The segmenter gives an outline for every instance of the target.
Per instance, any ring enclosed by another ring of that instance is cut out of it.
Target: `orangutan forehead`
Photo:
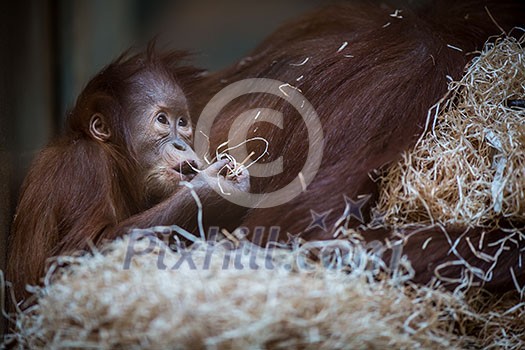
[[[179,105],[186,105],[186,99],[182,90],[173,77],[170,76],[161,72],[157,72],[147,71],[136,76],[132,84],[135,91],[135,97],[139,97],[139,99],[154,104],[160,104],[168,106]]]

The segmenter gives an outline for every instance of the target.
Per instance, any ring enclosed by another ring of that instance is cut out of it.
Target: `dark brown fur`
[[[455,2],[424,2],[414,8],[398,4],[390,6],[364,2],[355,2],[331,6],[286,24],[280,28],[238,64],[209,76],[194,90],[199,92],[193,100],[192,116],[197,116],[210,98],[228,84],[242,79],[259,77],[276,79],[299,88],[316,110],[322,123],[325,137],[325,148],[321,168],[306,192],[286,204],[267,209],[250,209],[239,223],[252,231],[258,226],[265,226],[267,234],[271,226],[280,226],[280,240],[287,240],[287,233],[298,234],[307,240],[332,238],[330,234],[319,229],[307,229],[311,222],[310,208],[320,213],[331,209],[327,222],[329,230],[345,209],[343,194],[355,200],[361,195],[373,194],[364,212],[366,216],[378,193],[378,184],[371,180],[369,174],[397,160],[402,151],[408,149],[423,132],[428,109],[443,96],[447,88],[447,75],[459,80],[467,63],[473,56],[466,53],[481,49],[488,37],[500,32],[486,11],[485,5],[501,26],[508,30],[513,26],[523,24],[524,6],[521,2]],[[285,115],[285,129],[281,130],[266,123],[259,123],[257,135],[270,140],[270,160],[283,155],[285,170],[280,176],[252,179],[253,192],[270,192],[284,186],[297,176],[304,163],[308,143],[303,123],[294,109],[281,100],[270,95],[251,95],[233,100],[217,118],[211,142],[216,145],[228,139],[227,133],[232,122],[239,114],[251,108],[266,107],[282,111]],[[453,257],[449,246],[439,229],[428,228],[427,233],[413,236],[405,246],[404,253],[411,258],[417,272],[416,279],[423,282],[431,279],[435,265]],[[524,247],[521,241],[501,257],[502,263],[487,287],[502,290],[514,287],[507,268],[517,265],[519,249]],[[474,266],[487,267],[487,263],[475,258],[463,241],[459,248]],[[363,232],[366,239],[386,239],[392,235],[389,231]],[[421,244],[430,236],[435,237],[425,252],[421,251]],[[474,240],[479,239],[482,229],[474,229],[467,233]],[[391,18],[394,9],[401,9],[402,19]],[[519,281],[524,282],[524,269],[517,269]],[[345,40],[349,45],[341,52],[337,52]],[[449,48],[447,44],[461,48],[463,53]],[[451,230],[451,234],[457,237],[463,230]],[[251,149],[261,152],[261,148],[252,144]],[[300,66],[292,65],[303,62],[308,57],[308,62]],[[356,226],[360,223],[353,219],[350,226]],[[501,237],[501,231],[491,235]]]

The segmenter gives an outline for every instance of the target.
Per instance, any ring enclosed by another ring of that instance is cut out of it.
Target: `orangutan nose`
[[[179,138],[176,138],[172,143],[172,144],[177,150],[182,151],[186,151],[187,146],[185,142]]]

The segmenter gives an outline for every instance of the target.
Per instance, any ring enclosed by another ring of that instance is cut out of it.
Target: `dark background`
[[[219,69],[232,63],[244,55],[285,20],[298,15],[321,4],[321,0],[263,0],[180,0],[176,1],[158,0],[18,0],[2,2],[0,13],[0,263],[0,270],[5,266],[7,236],[18,196],[18,190],[32,158],[59,131],[68,109],[72,107],[76,97],[89,78],[130,46],[141,46],[156,34],[163,32],[170,40],[172,47],[196,52],[195,65],[213,70]]]

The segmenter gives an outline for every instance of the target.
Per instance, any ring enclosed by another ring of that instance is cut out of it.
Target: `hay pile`
[[[57,348],[110,349],[244,349],[248,348],[355,349],[371,348],[422,349],[500,346],[515,350],[525,345],[523,324],[517,321],[525,314],[525,304],[496,305],[484,295],[474,296],[471,306],[459,295],[409,283],[411,275],[410,263],[402,259],[396,271],[389,271],[374,254],[368,252],[358,243],[338,242],[340,250],[332,249],[332,265],[305,261],[305,249],[275,249],[271,254],[246,243],[241,248],[245,254],[236,256],[244,269],[235,268],[235,252],[228,252],[220,245],[195,244],[191,252],[195,270],[185,261],[175,270],[170,269],[187,251],[172,252],[158,239],[150,237],[137,242],[134,238],[125,237],[108,245],[103,252],[79,257],[63,257],[56,264],[68,263],[68,267],[61,269],[37,292],[41,295],[36,306],[18,315],[16,339],[20,348],[31,349]],[[154,251],[132,257],[129,269],[123,269],[131,242],[137,252],[155,246]],[[229,268],[223,269],[225,255],[231,257]],[[250,267],[250,260],[260,266],[257,271]],[[333,243],[317,243],[316,247],[329,247]],[[159,261],[168,266],[166,271],[159,269]],[[267,262],[272,260],[274,269],[268,268]],[[203,268],[208,255],[209,269]]]
[[[446,101],[437,104],[429,113],[429,120],[436,115],[432,125],[427,125],[428,131],[419,141],[415,148],[403,154],[402,160],[390,168],[384,177],[377,211],[387,226],[400,227],[415,224],[434,224],[496,227],[502,218],[515,222],[525,222],[525,109],[506,107],[506,101],[510,99],[525,99],[525,35],[519,40],[509,37],[499,39],[494,43],[487,43],[480,56],[473,59],[461,81],[450,83]]]

